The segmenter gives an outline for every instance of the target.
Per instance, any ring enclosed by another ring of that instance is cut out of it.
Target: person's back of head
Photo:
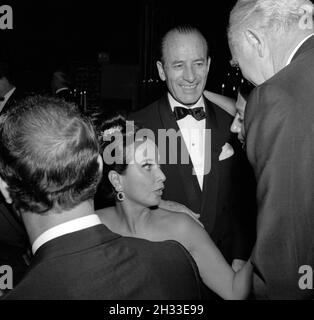
[[[96,136],[91,123],[80,115],[75,105],[60,99],[41,96],[34,96],[22,100],[8,112],[0,117],[0,177],[8,186],[10,196],[16,209],[21,212],[30,212],[43,215],[52,210],[57,213],[68,210],[89,199],[93,199],[101,174],[97,160],[99,155],[99,148]]]

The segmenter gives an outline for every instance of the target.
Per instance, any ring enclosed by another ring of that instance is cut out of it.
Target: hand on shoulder
[[[220,107],[225,111],[230,114],[230,115],[235,116],[236,112],[236,106],[235,108],[236,102],[234,99],[215,93],[207,90],[204,90],[203,94],[207,99]]]
[[[183,213],[188,215],[196,221],[201,226],[204,228],[203,224],[199,221],[200,214],[198,214],[194,212],[184,205],[180,203],[173,201],[165,200],[161,200],[161,202],[159,206],[161,209],[173,212],[179,213]]]

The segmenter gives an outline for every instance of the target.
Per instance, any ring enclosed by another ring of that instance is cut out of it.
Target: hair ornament
[[[113,135],[117,132],[121,132],[122,130],[122,126],[118,125],[120,126],[115,126],[107,129],[103,131],[102,135],[103,139],[103,141],[106,141],[108,137],[112,136]]]

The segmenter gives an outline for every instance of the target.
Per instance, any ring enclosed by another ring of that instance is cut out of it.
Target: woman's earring
[[[123,191],[119,191],[116,196],[117,200],[121,202],[125,199],[125,195]]]

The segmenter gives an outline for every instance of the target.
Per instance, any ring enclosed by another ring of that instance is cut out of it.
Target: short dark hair
[[[206,50],[206,56],[210,55],[209,54],[209,48],[208,43],[206,39],[202,33],[195,27],[188,24],[182,24],[184,25],[179,25],[172,28],[165,33],[161,39],[159,49],[159,58],[163,65],[165,63],[164,54],[164,50],[166,42],[170,34],[176,33],[181,34],[197,34],[204,42]]]
[[[58,212],[71,209],[80,203],[93,198],[102,175],[97,160],[99,153],[99,146],[93,126],[88,119],[83,117],[76,106],[61,99],[38,95],[22,100],[5,114],[0,117],[0,174],[3,180],[7,182],[14,206],[17,210],[28,211],[43,214],[52,209]]]

